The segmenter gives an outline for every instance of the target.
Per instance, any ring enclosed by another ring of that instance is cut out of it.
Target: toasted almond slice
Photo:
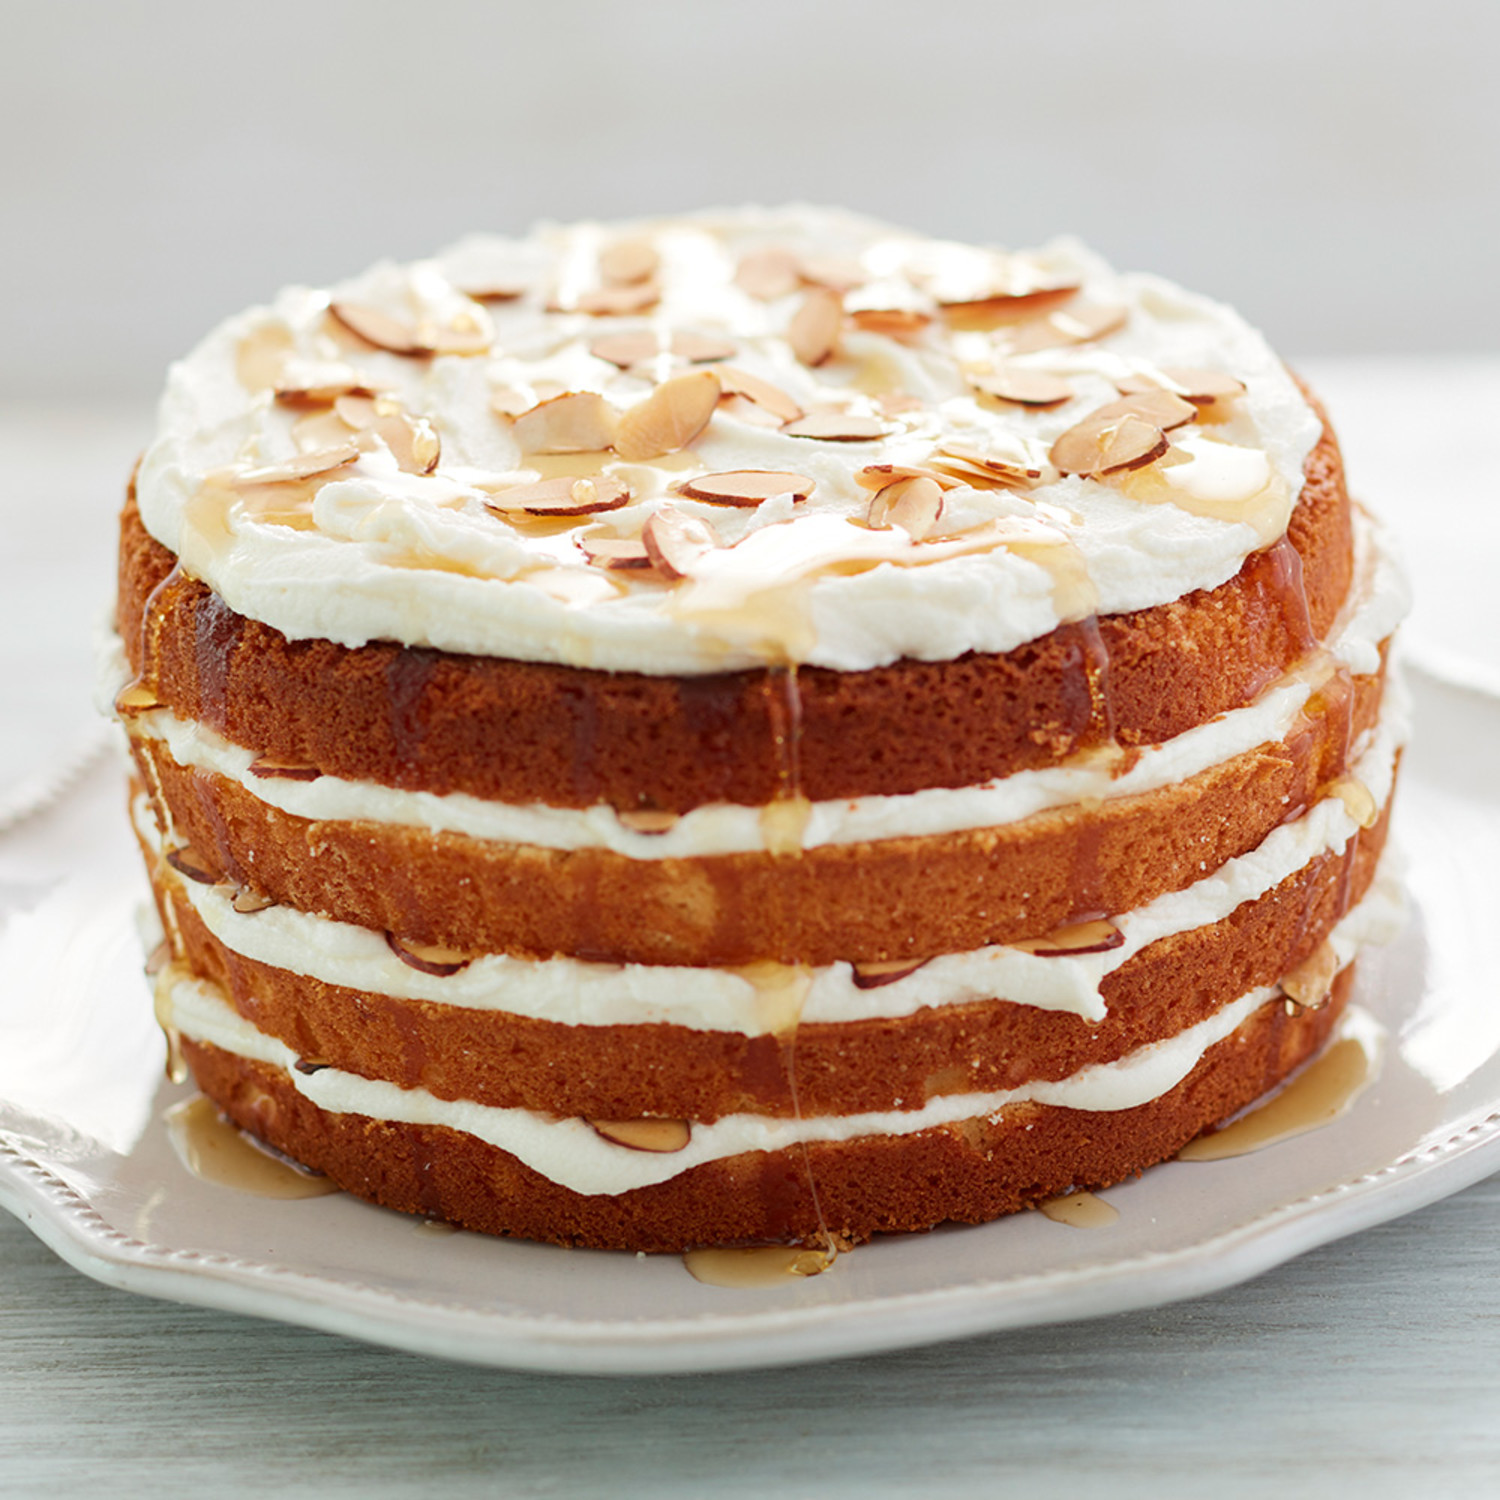
[[[787,338],[798,360],[809,367],[815,367],[827,361],[838,348],[844,317],[842,303],[838,294],[824,288],[815,287],[807,292],[789,324]]]
[[[219,877],[192,845],[185,844],[167,851],[164,857],[167,864],[179,874],[198,883],[207,884],[216,884]]]
[[[853,984],[859,989],[874,989],[897,982],[922,968],[930,960],[924,959],[903,959],[868,962],[858,962],[851,964]]]
[[[471,299],[480,303],[511,301],[524,296],[527,289],[522,283],[497,281],[455,283],[455,289]]]
[[[144,971],[149,977],[161,972],[172,959],[172,951],[170,942],[164,938],[151,949],[145,960]]]
[[[300,1073],[309,1076],[329,1068],[331,1064],[313,1059],[299,1058],[293,1062],[292,1067]]]
[[[1218,400],[1231,399],[1245,392],[1245,384],[1225,372],[1194,367],[1160,367],[1160,373],[1170,384],[1165,388],[1197,406]],[[1122,394],[1131,395],[1163,389],[1160,383],[1143,374],[1135,374],[1116,382]]]
[[[1331,943],[1325,941],[1305,960],[1282,977],[1281,986],[1285,995],[1301,1009],[1319,1009],[1327,1000],[1339,969],[1338,956]]]
[[[529,396],[511,387],[499,386],[492,391],[490,404],[492,409],[496,414],[506,418],[513,419],[532,409],[537,403]]]
[[[656,304],[660,299],[660,288],[655,282],[647,280],[633,285],[603,287],[583,292],[577,299],[576,310],[595,316],[621,316],[643,312]]]
[[[317,779],[322,773],[316,766],[262,756],[253,761],[249,767],[250,773],[258,778],[267,779],[284,779],[302,781],[311,781]]]
[[[715,370],[724,396],[740,396],[775,415],[783,422],[796,420],[803,415],[803,408],[785,391],[766,380],[735,367],[724,365]]]
[[[357,431],[379,437],[404,472],[422,474],[433,473],[440,462],[441,446],[437,431],[426,417],[413,415],[403,410],[390,398],[374,398],[352,394],[339,397],[334,404],[334,411],[341,420]]]
[[[767,246],[748,252],[739,262],[735,277],[735,283],[751,296],[764,301],[776,300],[796,290],[800,282],[798,258],[789,250],[776,246]]]
[[[679,814],[667,810],[651,808],[617,810],[617,819],[624,826],[635,832],[653,836],[665,834],[679,822]]]
[[[930,477],[907,477],[898,480],[877,492],[870,504],[868,518],[870,526],[877,529],[902,528],[915,541],[920,541],[930,534],[943,511],[943,488]]]
[[[940,446],[935,462],[951,460],[974,469],[983,474],[993,475],[1011,481],[1026,481],[1041,478],[1042,468],[1028,459],[984,449],[956,440],[950,440]]]
[[[886,463],[868,465],[856,472],[853,477],[862,488],[874,491],[882,490],[899,479],[921,477],[931,479],[944,490],[959,487],[961,481],[934,468]]]
[[[944,315],[953,326],[969,330],[980,330],[1040,317],[1062,307],[1075,297],[1080,288],[1076,283],[1018,293],[996,292],[968,299],[941,302]]]
[[[1123,327],[1128,319],[1128,310],[1122,306],[1091,304],[1080,299],[1045,317],[1034,318],[1007,329],[1001,339],[1007,352],[1018,354],[1074,345],[1103,338]]]
[[[300,482],[333,471],[357,460],[360,455],[360,449],[352,441],[340,445],[298,455],[281,463],[244,471],[234,476],[231,482],[237,489],[264,485]]]
[[[971,376],[971,384],[984,394],[1006,402],[1032,406],[1047,407],[1069,400],[1074,394],[1073,387],[1064,379],[1046,372],[1013,365],[1001,365],[990,374]]]
[[[722,414],[750,425],[779,430],[783,420],[773,413],[741,396],[735,395],[722,398],[719,409]]]
[[[718,541],[708,524],[669,505],[663,505],[646,522],[642,531],[642,541],[653,566],[669,579],[687,577],[697,560],[718,546]]]
[[[593,339],[589,345],[589,353],[623,370],[657,357],[662,351],[662,340],[653,330],[640,329],[627,332],[606,334]]]
[[[572,516],[598,513],[622,508],[631,499],[631,490],[620,480],[608,474],[588,477],[563,476],[499,491],[485,502],[488,508],[503,513],[523,512],[528,514],[551,516]]]
[[[530,453],[560,453],[597,451],[613,446],[620,420],[618,412],[598,392],[567,392],[542,401],[515,419],[512,432],[523,451]]]
[[[687,1121],[649,1118],[628,1120],[591,1120],[587,1122],[601,1137],[615,1144],[634,1150],[666,1154],[681,1151],[688,1145],[691,1135],[691,1126]]]
[[[1012,948],[1041,957],[1077,956],[1108,951],[1121,947],[1125,940],[1123,932],[1109,918],[1100,918],[1064,925],[1042,936],[1010,944]]]
[[[629,286],[651,279],[658,270],[660,259],[657,249],[649,240],[642,238],[627,238],[613,241],[602,249],[599,256],[600,273],[605,282],[613,286]]]
[[[437,977],[446,977],[461,971],[473,961],[473,955],[441,945],[415,943],[398,937],[388,931],[385,935],[387,944],[395,955],[413,969]]]
[[[1161,457],[1169,446],[1166,436],[1156,424],[1134,413],[1127,413],[1111,418],[1101,418],[1096,414],[1062,433],[1051,448],[1051,460],[1062,473],[1095,476],[1141,467]]]
[[[721,394],[721,384],[712,370],[701,370],[674,377],[657,386],[651,395],[621,415],[614,446],[621,457],[629,461],[642,461],[678,451],[693,442],[709,424]]]
[[[329,303],[329,313],[339,324],[369,345],[396,354],[411,357],[427,357],[433,352],[432,348],[421,340],[412,324],[379,309],[356,303],[334,300]]]
[[[910,309],[893,308],[887,309],[867,308],[852,311],[848,315],[853,324],[862,331],[878,334],[897,340],[911,339],[921,333],[933,320],[928,314]]]
[[[353,396],[372,398],[378,394],[376,389],[351,378],[322,384],[304,385],[279,385],[274,392],[274,399],[281,404],[294,407],[323,406],[330,405],[340,397]]]
[[[237,913],[249,915],[266,910],[278,904],[274,898],[246,887],[237,889],[231,899],[231,905]]]
[[[805,501],[816,486],[813,479],[791,472],[781,471],[741,470],[707,474],[684,482],[678,486],[680,493],[690,498],[737,507],[752,508],[779,495],[790,494],[794,502]]]
[[[876,441],[887,434],[884,425],[876,419],[851,413],[821,411],[810,413],[781,427],[782,433],[795,437],[826,441],[847,442]]]
[[[416,336],[423,352],[438,355],[473,356],[488,352],[493,345],[493,335],[488,326],[488,317],[476,307],[476,317],[464,315],[447,324],[424,321],[417,326]]]
[[[870,279],[870,274],[859,260],[851,256],[829,255],[815,255],[800,258],[797,265],[798,274],[803,281],[842,294],[862,285]]]
[[[138,679],[129,684],[118,693],[114,701],[114,710],[119,717],[127,718],[153,711],[161,707],[162,703],[155,691]]]
[[[1171,392],[1160,389],[1133,394],[1099,408],[1091,415],[1096,418],[1111,419],[1125,415],[1135,415],[1153,423],[1164,431],[1171,431],[1194,420],[1197,414],[1193,404]]]
[[[643,541],[638,538],[607,536],[587,536],[578,539],[578,544],[591,564],[609,569],[633,569],[650,570],[653,565]]]
[[[920,398],[905,392],[895,391],[884,393],[875,398],[877,405],[885,416],[892,417],[908,412],[922,409],[926,404]]]
[[[737,353],[737,346],[726,337],[690,332],[682,332],[672,335],[669,348],[673,354],[691,364],[715,362],[731,358]]]

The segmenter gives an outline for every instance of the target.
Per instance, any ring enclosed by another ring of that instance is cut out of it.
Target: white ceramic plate
[[[1315,1246],[1436,1200],[1500,1168],[1500,1005],[1482,947],[1500,912],[1500,793],[1494,778],[1500,703],[1419,679],[1417,742],[1403,772],[1398,834],[1410,860],[1416,915],[1403,939],[1363,962],[1357,999],[1389,1029],[1383,1070],[1348,1115],[1322,1130],[1236,1160],[1169,1164],[1107,1194],[1121,1218],[1106,1229],[1077,1230],[1034,1214],[863,1246],[821,1276],[762,1290],[727,1291],[692,1281],[678,1259],[566,1250],[459,1234],[435,1236],[410,1219],[338,1195],[291,1202],[258,1198],[194,1179],[176,1161],[161,1114],[187,1091],[161,1082],[162,1044],[152,1021],[131,916],[141,896],[116,768],[97,768],[58,804],[0,838],[0,902],[11,913],[0,935],[0,1200],[68,1261],[98,1280],[142,1293],[293,1322],[430,1354],[503,1366],[594,1373],[723,1369],[829,1358],[1152,1305],[1231,1285]]]

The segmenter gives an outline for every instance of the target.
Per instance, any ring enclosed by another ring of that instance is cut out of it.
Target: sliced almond
[[[278,904],[274,898],[246,887],[237,889],[231,899],[231,904],[236,913],[249,915],[258,913]]]
[[[836,292],[816,287],[807,292],[788,325],[787,338],[798,360],[809,367],[816,367],[826,362],[838,348],[844,320],[842,301]]]
[[[396,354],[411,357],[426,357],[434,351],[419,338],[415,327],[409,322],[376,308],[335,299],[329,305],[329,313],[339,324],[369,345]]]
[[[693,442],[709,424],[721,394],[720,380],[712,370],[702,370],[674,377],[657,386],[650,396],[625,412],[620,418],[614,445],[621,457],[631,462],[642,461],[678,451]]]
[[[942,513],[944,500],[944,489],[931,478],[920,476],[899,479],[877,492],[869,506],[868,523],[875,529],[901,528],[915,541],[920,541],[930,534]]]
[[[183,845],[165,852],[164,858],[167,864],[179,874],[198,883],[207,884],[216,884],[219,877],[192,845]]]
[[[631,492],[626,484],[613,476],[600,475],[589,477],[564,476],[499,491],[485,502],[488,508],[501,512],[523,512],[528,514],[550,516],[574,516],[605,512],[623,507],[631,499]]]
[[[688,1145],[691,1135],[691,1126],[687,1121],[649,1118],[628,1120],[591,1120],[587,1122],[598,1135],[615,1144],[634,1150],[666,1154],[681,1151]]]
[[[829,255],[802,256],[797,264],[797,271],[803,281],[842,294],[862,285],[870,279],[870,274],[859,260],[851,256]]]
[[[416,970],[437,977],[446,977],[461,971],[473,961],[473,955],[441,945],[413,943],[387,931],[385,940],[392,952],[406,964]]]
[[[679,820],[679,814],[667,810],[651,808],[617,810],[617,819],[622,825],[635,832],[656,836],[664,834],[671,830]]]
[[[622,369],[626,369],[654,358],[662,352],[661,338],[648,328],[626,332],[606,334],[592,340],[588,346],[590,354]]]
[[[708,524],[669,505],[663,505],[646,522],[642,531],[642,541],[653,566],[668,578],[682,578],[688,576],[695,562],[718,546],[717,538]]]
[[[960,486],[959,480],[934,468],[886,463],[868,465],[856,472],[853,477],[862,488],[874,491],[882,490],[899,479],[921,477],[930,479],[946,490]]]
[[[1125,940],[1123,932],[1108,918],[1100,918],[1064,925],[1042,936],[1013,943],[1008,945],[1021,951],[1041,957],[1078,956],[1109,951],[1121,947]]]
[[[933,461],[945,465],[954,464],[980,474],[1012,483],[1032,481],[1041,477],[1043,470],[1040,463],[1025,453],[1006,453],[977,447],[958,440],[951,440],[942,444]]]
[[[908,340],[922,333],[932,320],[928,314],[910,309],[893,308],[889,309],[866,308],[853,311],[848,314],[850,321],[862,331],[878,334],[901,341]]]
[[[883,393],[875,398],[877,405],[884,415],[891,417],[922,409],[926,404],[920,398],[905,392],[893,391]]]
[[[172,951],[170,942],[164,938],[151,949],[145,960],[144,971],[149,976],[153,976],[161,972],[172,959]]]
[[[751,508],[780,495],[790,494],[794,502],[805,501],[815,488],[815,481],[805,476],[785,471],[740,470],[716,473],[700,476],[679,485],[679,492],[690,498],[737,507]]]
[[[359,447],[351,441],[337,446],[301,454],[280,463],[240,472],[231,481],[236,488],[299,482],[331,472],[357,460],[360,455]]]
[[[1326,1003],[1339,969],[1338,957],[1331,943],[1324,941],[1312,955],[1283,976],[1281,986],[1288,999],[1303,1009],[1317,1009]]]
[[[800,283],[798,258],[789,250],[774,246],[768,246],[749,252],[739,260],[734,282],[751,296],[764,301],[776,300],[796,290]]]
[[[731,358],[737,353],[737,346],[726,337],[690,332],[682,332],[673,335],[670,342],[670,349],[673,354],[691,364],[715,362]]]
[[[258,778],[267,779],[284,779],[302,781],[311,781],[316,779],[323,773],[315,766],[262,756],[253,761],[249,767],[250,773]]]
[[[578,544],[591,564],[610,569],[651,569],[653,565],[642,539],[607,536],[579,537]]]
[[[162,706],[162,702],[154,690],[141,681],[137,680],[129,684],[116,695],[114,702],[114,710],[119,717],[128,718],[156,710]]]
[[[983,394],[1014,404],[1043,407],[1059,404],[1072,398],[1075,392],[1068,381],[1046,372],[1012,365],[1002,365],[989,374],[970,376],[970,383]]]
[[[620,420],[619,413],[598,392],[567,392],[540,402],[515,419],[512,432],[522,451],[530,453],[557,453],[597,451],[613,446]]]
[[[1131,375],[1115,382],[1123,395],[1134,395],[1165,388],[1185,400],[1197,405],[1209,404],[1214,401],[1231,399],[1245,392],[1245,384],[1224,372],[1194,367],[1163,367],[1158,372],[1170,383],[1166,386],[1144,374]]]
[[[927,963],[928,959],[899,959],[882,961],[852,963],[852,977],[854,985],[861,989],[873,989],[894,983],[916,972]]]
[[[735,367],[724,365],[715,370],[724,396],[740,396],[776,416],[782,422],[793,421],[803,416],[803,409],[790,395],[770,382]]]
[[[524,296],[527,289],[523,284],[516,282],[504,282],[496,280],[455,283],[456,289],[469,298],[480,303],[511,301]]]
[[[499,386],[492,391],[490,403],[492,411],[501,416],[512,420],[530,410],[537,404],[533,398],[509,386]]]
[[[811,412],[781,428],[784,434],[795,437],[825,441],[848,442],[876,441],[886,435],[885,425],[874,418],[843,412]]]
[[[1136,415],[1150,421],[1165,431],[1170,431],[1194,421],[1197,413],[1192,403],[1171,392],[1161,389],[1129,395],[1098,409],[1092,415],[1097,418],[1112,418],[1124,415]]]
[[[962,300],[942,300],[940,304],[947,319],[953,326],[967,330],[981,330],[1041,317],[1062,307],[1077,295],[1078,284],[1066,284],[1015,293],[1000,291]]]
[[[634,285],[602,287],[583,292],[577,299],[576,310],[595,316],[623,316],[646,311],[660,301],[660,288],[654,281],[643,281]]]
[[[278,403],[294,407],[330,405],[341,396],[375,397],[377,390],[351,377],[318,384],[284,385],[277,386],[273,396]]]
[[[655,246],[645,238],[628,238],[614,241],[604,247],[599,256],[599,267],[602,278],[613,286],[630,286],[648,280],[656,274],[660,259]]]
[[[1051,460],[1062,473],[1096,476],[1138,468],[1155,461],[1165,454],[1169,445],[1166,436],[1158,426],[1141,416],[1129,413],[1112,419],[1090,418],[1063,433],[1051,447]]]
[[[334,411],[341,420],[357,431],[378,436],[404,472],[423,474],[434,472],[440,462],[441,444],[436,430],[428,418],[407,413],[391,398],[347,393],[334,401]]]

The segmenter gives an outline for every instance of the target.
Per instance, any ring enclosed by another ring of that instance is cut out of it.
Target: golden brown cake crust
[[[157,900],[172,906],[167,927],[180,935],[175,957],[219,988],[241,1016],[309,1061],[454,1099],[602,1120],[656,1115],[708,1122],[728,1113],[845,1114],[919,1107],[935,1094],[989,1092],[1065,1077],[1191,1027],[1253,988],[1271,984],[1310,955],[1370,884],[1386,836],[1385,818],[1338,853],[1327,853],[1215,924],[1159,940],[1130,959],[1101,984],[1108,1015],[1101,1021],[994,1000],[922,1010],[909,1017],[800,1026],[793,1037],[753,1037],[660,1024],[580,1026],[354,991],[241,957],[215,939],[179,893],[180,877],[156,867]]]
[[[446,1127],[414,1126],[322,1111],[305,1099],[280,1070],[189,1040],[182,1047],[200,1086],[236,1123],[359,1196],[406,1212],[441,1218],[478,1231],[574,1245],[670,1252],[704,1244],[775,1240],[821,1244],[826,1230],[853,1244],[880,1232],[922,1230],[944,1221],[983,1222],[1074,1188],[1104,1188],[1174,1155],[1190,1139],[1239,1110],[1282,1081],[1324,1042],[1348,997],[1353,969],[1344,970],[1322,1009],[1291,1013],[1277,997],[1206,1054],[1182,1084],[1135,1109],[1102,1113],[1031,1104],[1009,1107],[993,1121],[973,1120],[907,1135],[822,1143],[778,1153],[750,1153],[702,1165],[658,1185],[615,1195],[579,1195],[529,1169],[508,1153]]]
[[[1172,787],[1094,805],[1080,804],[991,829],[813,848],[792,859],[754,853],[644,861],[600,849],[557,851],[374,823],[309,821],[275,809],[224,776],[179,767],[159,741],[136,740],[137,763],[159,809],[209,868],[286,904],[423,943],[536,958],[561,953],[605,961],[720,966],[770,959],[814,965],[933,956],[1032,937],[1084,915],[1132,910],[1257,846],[1268,832],[1307,806],[1344,769],[1350,745],[1376,721],[1383,677],[1337,679],[1313,701],[1285,741],[1267,743]]]
[[[131,497],[123,514],[117,621],[132,666],[174,710],[268,756],[386,785],[558,806],[650,807],[679,812],[718,801],[760,806],[794,787],[813,801],[971,785],[1060,760],[1114,735],[1125,745],[1153,744],[1251,700],[1327,631],[1352,576],[1352,523],[1339,450],[1326,422],[1284,542],[1250,557],[1236,578],[1163,606],[1069,626],[1003,655],[970,654],[942,663],[907,660],[856,674],[809,668],[678,678],[597,671],[374,644],[350,650],[326,641],[294,641],[236,614],[203,584],[173,571],[175,557],[146,533]]]

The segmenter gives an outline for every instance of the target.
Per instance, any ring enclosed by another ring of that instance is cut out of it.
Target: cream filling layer
[[[414,792],[324,774],[311,781],[256,777],[249,769],[256,755],[201,725],[159,710],[131,719],[129,732],[161,741],[178,764],[224,776],[283,813],[315,821],[366,821],[555,849],[603,848],[636,859],[664,859],[762,851],[767,845],[761,808],[724,804],[695,808],[662,834],[644,834],[627,827],[607,804],[581,809],[503,803],[465,794]],[[1049,809],[1093,799],[1112,799],[1149,792],[1182,781],[1264,743],[1283,739],[1316,686],[1307,673],[1294,671],[1263,693],[1257,701],[1145,750],[1130,771],[1114,777],[1103,762],[1021,772],[978,786],[814,803],[800,839],[803,849],[1001,826]],[[1329,636],[1328,657],[1359,675],[1379,669],[1379,648],[1409,609],[1408,587],[1381,529],[1361,514],[1356,525],[1356,573],[1349,600]],[[122,685],[128,674],[117,642],[105,673]]]
[[[584,1120],[559,1118],[533,1111],[442,1100],[421,1089],[406,1089],[328,1067],[305,1075],[295,1070],[296,1053],[242,1019],[208,983],[186,977],[165,988],[160,1018],[184,1037],[281,1069],[301,1095],[323,1110],[409,1124],[441,1126],[465,1133],[511,1154],[549,1180],[582,1195],[617,1194],[667,1181],[697,1166],[746,1152],[783,1150],[799,1144],[909,1135],[932,1127],[975,1118],[995,1118],[1008,1107],[1025,1102],[1098,1112],[1124,1111],[1163,1096],[1188,1076],[1210,1047],[1229,1036],[1260,1007],[1280,994],[1275,986],[1253,989],[1199,1024],[1165,1040],[1141,1048],[1114,1063],[1091,1066],[1061,1081],[1032,1083],[1013,1090],[937,1096],[919,1109],[793,1119],[741,1114],[694,1126],[686,1148],[663,1155],[634,1150],[604,1140]],[[1398,886],[1384,877],[1336,927],[1330,939],[1342,969],[1365,943],[1387,939],[1399,928],[1403,910]]]
[[[281,905],[246,915],[233,910],[231,888],[183,880],[182,894],[216,939],[247,959],[360,992],[506,1012],[569,1025],[674,1024],[696,1029],[757,1035],[782,1029],[787,1017],[751,972],[726,969],[601,964],[560,957],[537,961],[487,954],[451,976],[428,976],[395,958],[381,934]],[[1324,796],[1299,819],[1274,829],[1255,850],[1231,860],[1192,885],[1115,918],[1125,943],[1106,953],[1046,958],[1003,945],[937,957],[901,980],[868,990],[855,985],[852,966],[843,962],[811,971],[800,1012],[803,1025],[907,1016],[924,1009],[995,998],[1098,1020],[1107,1013],[1100,987],[1105,978],[1154,941],[1218,922],[1244,902],[1255,900],[1320,855],[1343,849],[1360,825],[1339,796]],[[1380,723],[1352,771],[1381,807],[1392,791],[1397,752],[1408,730],[1405,694],[1398,679],[1391,680]],[[137,830],[149,847],[160,849],[159,835],[142,797],[134,808]]]

